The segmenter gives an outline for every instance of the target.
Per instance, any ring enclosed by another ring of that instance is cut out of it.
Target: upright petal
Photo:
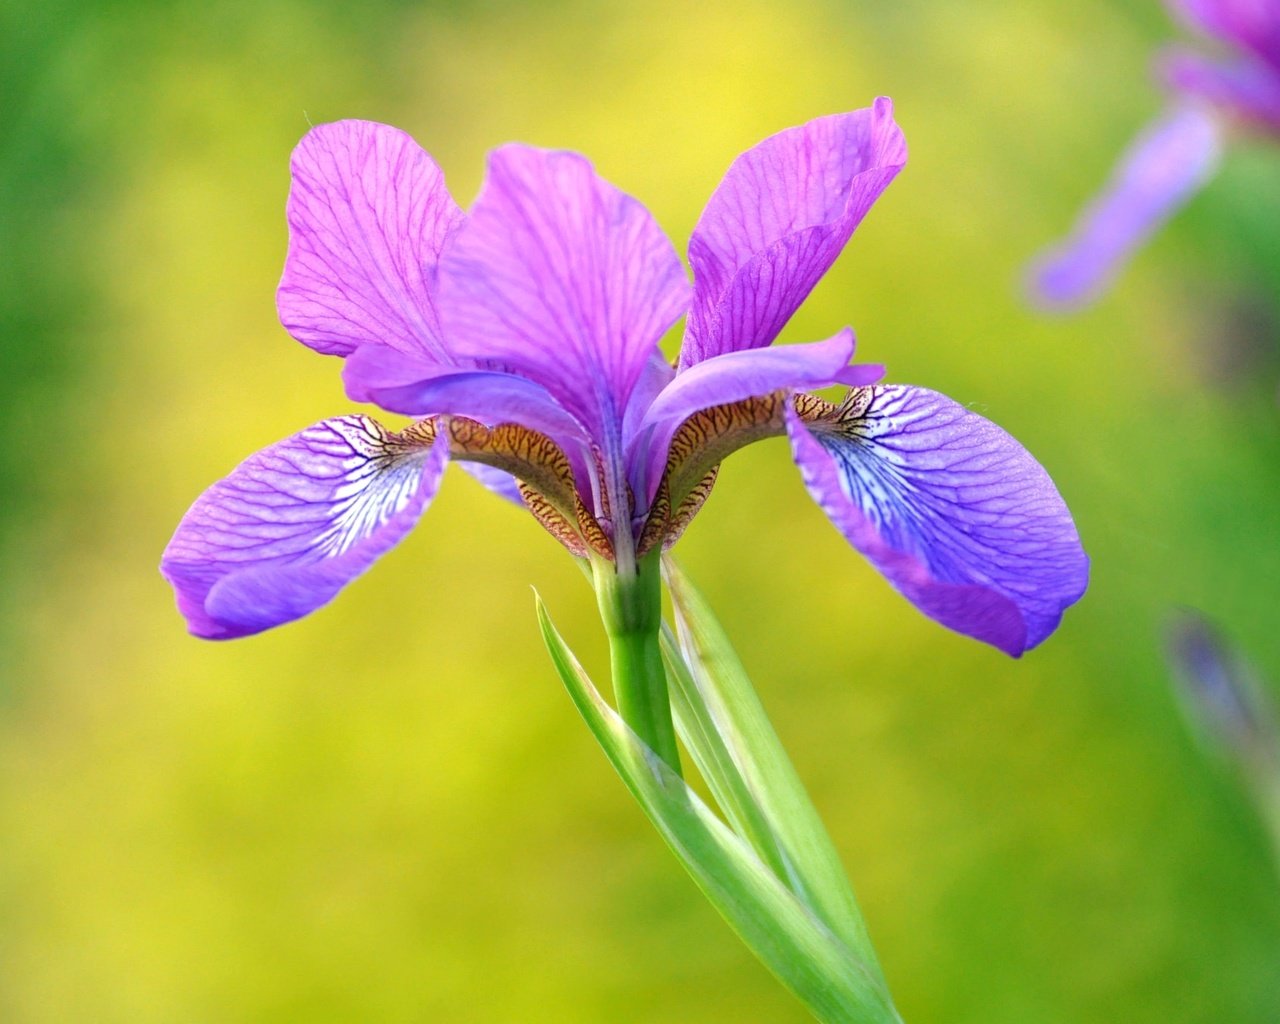
[[[352,119],[316,127],[297,145],[291,160],[292,183],[287,208],[290,236],[284,271],[276,298],[282,324],[298,341],[322,353],[345,356],[361,344],[386,345],[400,351],[447,360],[434,293],[434,273],[439,254],[464,216],[449,194],[439,167],[407,134],[386,125]]]
[[[727,352],[769,345],[832,264],[877,198],[907,161],[905,140],[893,118],[891,101],[880,97],[872,108],[820,118],[770,137],[736,159],[708,203],[692,235],[688,253],[694,273],[695,292],[680,359],[681,368]]]
[[[1089,303],[1101,293],[1136,249],[1207,181],[1217,167],[1220,151],[1219,129],[1213,118],[1198,107],[1178,107],[1146,130],[1126,153],[1103,192],[1083,212],[1068,238],[1041,255],[1029,270],[1029,286],[1033,298],[1047,306],[1070,308]]]
[[[460,355],[522,375],[543,386],[598,437],[619,436],[627,402],[660,338],[687,307],[689,287],[675,251],[644,207],[596,175],[589,161],[576,154],[508,144],[491,154],[486,180],[469,219],[441,263],[441,296],[444,324],[450,343]]]
[[[331,600],[341,589],[405,536],[436,492],[446,462],[447,446],[441,441],[432,444],[430,427],[421,423],[396,436],[364,416],[347,416],[323,421],[250,457],[228,476],[208,489],[185,515],[162,557],[161,571],[175,589],[178,605],[193,634],[213,640],[249,635],[300,618]]]
[[[807,424],[789,410],[788,430],[805,485],[838,529],[921,611],[950,628],[993,645],[1015,657],[1044,640],[1057,625],[1065,608],[1080,598],[1087,584],[1088,564],[1070,515],[1048,475],[1029,453],[1001,429],[941,395],[925,389],[893,385],[853,391],[837,417]]]

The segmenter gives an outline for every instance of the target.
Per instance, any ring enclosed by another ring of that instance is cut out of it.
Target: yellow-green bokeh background
[[[703,202],[734,154],[778,128],[892,95],[912,160],[784,336],[809,340],[852,322],[865,358],[887,362],[891,379],[934,386],[1004,424],[1048,466],[1073,509],[1094,564],[1092,589],[1051,641],[1019,663],[947,633],[916,614],[826,526],[778,441],[735,456],[680,550],[732,634],[847,862],[905,1019],[979,1024],[1270,1022],[1280,1019],[1280,889],[1262,830],[1230,772],[1190,741],[1168,691],[1158,627],[1172,604],[1204,607],[1280,679],[1280,432],[1275,297],[1280,291],[1280,152],[1242,145],[1212,187],[1145,252],[1105,302],[1074,319],[1037,317],[1015,292],[1020,262],[1064,227],[1134,130],[1160,106],[1146,72],[1151,47],[1175,33],[1154,0],[610,3],[9,2],[0,7],[0,302],[4,318],[0,700],[0,1020],[8,1022],[789,1022],[807,1019],[702,901],[623,792],[554,678],[534,629],[531,583],[592,666],[601,664],[592,599],[574,565],[532,521],[455,470],[422,528],[328,609],[271,634],[222,646],[188,639],[155,566],[173,525],[197,492],[252,451],[322,417],[348,410],[335,363],[292,343],[274,318],[289,151],[311,122],[359,116],[404,126],[436,156],[464,205],[475,195],[486,149],[509,139],[578,149],[651,208],[682,249]]]

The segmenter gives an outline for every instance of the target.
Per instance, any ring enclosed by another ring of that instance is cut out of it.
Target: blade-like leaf
[[[849,882],[829,836],[769,720],[733,648],[707,604],[672,560],[663,560],[666,580],[672,599],[680,650],[672,650],[669,634],[665,638],[669,663],[683,658],[688,673],[671,672],[671,680],[679,698],[674,703],[681,736],[720,805],[767,862],[774,866],[780,880],[864,962],[875,979],[883,985],[883,976]]]
[[[666,764],[647,748],[602,698],[553,625],[540,598],[536,605],[542,634],[557,671],[584,720],[636,800],[705,895],[761,961],[823,1022],[838,1024],[901,1024],[876,970],[870,970],[785,887],[744,841],[734,834]]]
[[[673,714],[679,736],[720,809],[735,832],[749,843],[763,861],[794,891],[799,886],[789,868],[785,851],[738,768],[724,739],[717,731],[716,724],[681,653],[678,640],[665,621],[662,626],[661,644],[669,682]]]

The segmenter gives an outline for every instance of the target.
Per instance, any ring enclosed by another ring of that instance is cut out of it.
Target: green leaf
[[[865,963],[870,974],[883,986],[884,979],[851,886],[827,832],[769,720],[731,644],[707,604],[672,560],[666,559],[663,566],[675,613],[679,650],[667,629],[663,636],[679,733],[721,808],[779,879]]]
[[[661,643],[669,680],[672,705],[678,733],[717,804],[736,833],[747,841],[781,881],[788,882],[790,874],[787,857],[771,824],[765,816],[721,735],[679,649],[678,641],[667,624],[663,622]]]
[[[552,623],[539,597],[537,609],[542,634],[557,671],[586,723],[637,802],[703,892],[758,958],[822,1021],[835,1024],[901,1024],[881,980],[761,862],[750,846],[732,831],[659,757],[647,748],[600,695]]]

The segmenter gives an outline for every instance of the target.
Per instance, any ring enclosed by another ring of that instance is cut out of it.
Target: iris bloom
[[[1166,629],[1166,651],[1176,685],[1176,694],[1194,734],[1209,749],[1232,764],[1246,786],[1269,831],[1278,869],[1280,865],[1280,720],[1262,682],[1237,650],[1233,649],[1221,632],[1199,613],[1189,609],[1180,611]]]
[[[927,616],[1016,656],[1045,639],[1086,586],[1087,562],[1067,508],[1042,466],[1001,429],[935,391],[878,383],[882,367],[851,363],[855,338],[847,328],[820,342],[771,345],[906,160],[905,142],[886,98],[868,109],[825,117],[770,137],[735,160],[698,221],[689,245],[692,286],[673,248],[645,208],[598,176],[585,158],[574,153],[507,144],[490,154],[484,185],[469,215],[455,204],[434,161],[404,133],[384,125],[351,120],[316,127],[296,147],[287,212],[291,239],[277,301],[284,328],[306,347],[341,358],[348,396],[415,419],[397,433],[360,414],[325,420],[252,456],[195,501],[164,554],[162,566],[192,633],[207,638],[241,637],[296,619],[323,605],[408,533],[437,491],[447,460],[463,461],[495,491],[523,504],[571,552],[628,579],[679,536],[706,499],[724,456],[756,439],[785,434],[809,492],[845,537]],[[684,316],[683,342],[674,368],[660,355],[659,339]],[[837,383],[851,389],[836,405],[807,393]]]
[[[1188,718],[1205,740],[1238,762],[1250,776],[1260,772],[1273,777],[1272,786],[1280,786],[1280,726],[1262,683],[1215,626],[1194,610],[1181,610],[1166,628],[1166,652],[1178,687],[1177,694]]]
[[[1168,5],[1188,26],[1223,45],[1229,56],[1215,58],[1184,46],[1167,48],[1158,58],[1158,73],[1171,94],[1170,108],[1140,135],[1122,160],[1102,194],[1087,207],[1068,238],[1042,255],[1030,271],[1033,295],[1046,305],[1068,307],[1084,304],[1098,296],[1138,246],[1199,190],[1217,168],[1225,128],[1273,139],[1280,134],[1280,0],[1167,0]]]

